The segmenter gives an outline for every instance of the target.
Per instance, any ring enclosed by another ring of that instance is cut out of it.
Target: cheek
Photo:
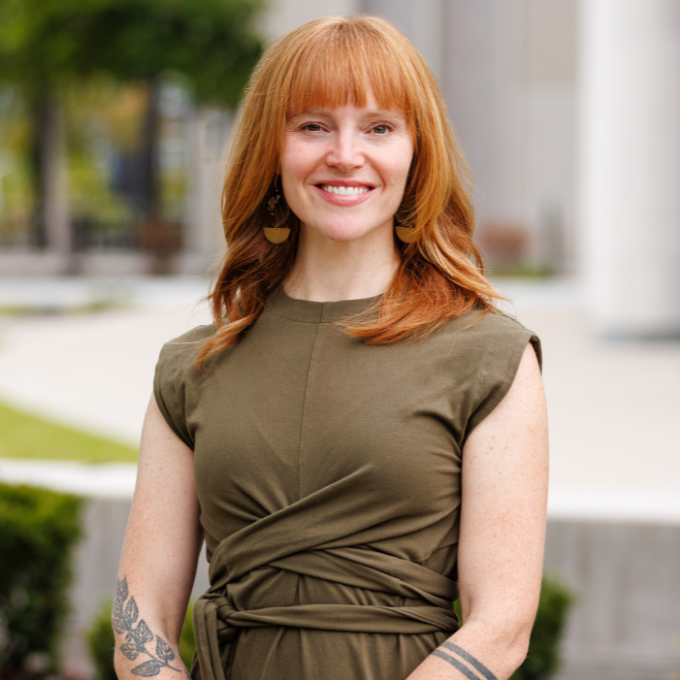
[[[295,202],[295,192],[297,184],[297,179],[300,173],[298,167],[293,163],[282,157],[281,164],[281,182],[284,195],[288,203]]]
[[[294,192],[310,173],[313,168],[313,164],[308,154],[305,154],[303,149],[297,148],[287,148],[285,146],[281,156],[280,165],[280,169],[283,187],[285,192]]]
[[[390,178],[390,182],[395,186],[403,188],[405,186],[411,167],[413,156],[413,151],[411,143],[404,145],[393,157],[391,162],[387,171]]]

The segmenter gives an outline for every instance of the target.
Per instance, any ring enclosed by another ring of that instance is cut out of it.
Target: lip
[[[342,179],[329,179],[315,182],[314,184],[318,186],[319,185],[340,186],[347,187],[362,187],[366,186],[370,187],[374,187],[375,185],[369,182],[356,180]]]
[[[369,183],[355,180],[336,180],[323,180],[312,185],[313,189],[326,201],[334,205],[343,206],[352,206],[360,204],[369,198],[375,192],[375,186]],[[320,185],[350,187],[370,187],[369,190],[361,194],[344,196],[328,192],[322,189]]]

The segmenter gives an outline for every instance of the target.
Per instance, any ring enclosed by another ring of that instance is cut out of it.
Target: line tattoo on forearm
[[[497,680],[495,675],[479,661],[465,650],[451,642],[445,641],[441,646],[456,654],[478,671],[485,680]],[[470,668],[457,659],[441,649],[436,649],[431,654],[447,662],[463,674],[469,680],[481,680],[479,675]]]
[[[131,673],[143,677],[152,677],[158,675],[163,667],[177,672],[182,673],[184,669],[172,666],[169,662],[175,660],[175,654],[170,645],[159,636],[152,633],[145,621],[141,619],[135,627],[139,614],[138,607],[133,596],[128,601],[129,593],[126,577],[117,582],[115,596],[112,611],[112,625],[116,633],[125,636],[125,643],[120,646],[120,650],[130,661],[135,661],[141,653],[151,658],[132,669]],[[152,642],[155,636],[156,640],[155,656],[146,648],[146,644]]]

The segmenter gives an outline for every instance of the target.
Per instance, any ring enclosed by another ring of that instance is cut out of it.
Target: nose
[[[353,129],[340,129],[333,137],[330,148],[327,155],[327,164],[338,169],[343,172],[348,172],[362,166],[364,162],[364,158],[363,153],[360,147],[360,143]]]

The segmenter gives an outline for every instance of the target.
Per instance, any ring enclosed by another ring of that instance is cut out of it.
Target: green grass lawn
[[[116,462],[137,462],[138,453],[135,448],[101,437],[82,432],[76,429],[51,422],[39,417],[16,409],[0,402],[0,457],[5,458],[81,461],[91,463]]]

